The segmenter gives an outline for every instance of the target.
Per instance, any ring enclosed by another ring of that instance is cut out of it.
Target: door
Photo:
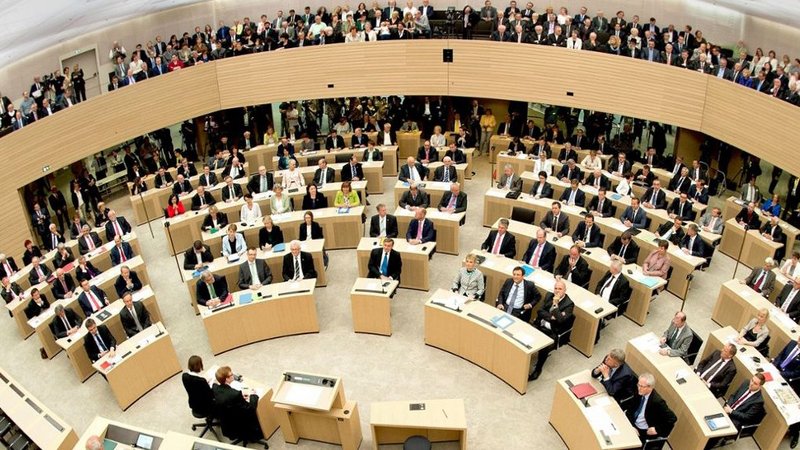
[[[74,51],[66,55],[61,56],[61,67],[70,67],[70,73],[77,63],[84,73],[86,93],[87,100],[101,94],[101,80],[98,72],[98,60],[96,47],[92,48],[80,49]]]

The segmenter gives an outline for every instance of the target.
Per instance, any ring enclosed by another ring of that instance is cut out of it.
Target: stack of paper
[[[588,421],[592,429],[595,430],[604,432],[608,436],[619,434],[619,430],[615,426],[610,416],[602,406],[590,406],[585,409],[585,413]]]

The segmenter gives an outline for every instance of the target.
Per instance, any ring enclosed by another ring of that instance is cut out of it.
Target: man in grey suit
[[[763,267],[759,268],[757,267],[753,269],[750,275],[740,282],[748,286],[760,294],[765,298],[769,298],[774,288],[774,284],[776,277],[772,270],[775,266],[775,261],[769,257],[765,259]]]
[[[522,190],[522,185],[523,183],[520,177],[514,173],[513,167],[509,164],[504,165],[504,172],[499,181],[496,188],[502,189],[506,189],[518,192]]]
[[[708,212],[701,218],[700,223],[701,228],[703,231],[710,232],[716,234],[721,234],[723,229],[724,221],[721,216],[721,212],[720,208],[715,207],[709,212]]]
[[[238,285],[240,289],[259,289],[261,286],[270,284],[272,280],[271,270],[264,260],[260,259],[256,259],[256,249],[252,247],[247,250],[247,260],[240,264],[238,276]]]
[[[688,350],[693,338],[693,332],[687,324],[685,313],[679,311],[674,316],[667,330],[662,335],[660,342],[661,349],[659,350],[659,354],[674,357],[683,357],[687,355]]]

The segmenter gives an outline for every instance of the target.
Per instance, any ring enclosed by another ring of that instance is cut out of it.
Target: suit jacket
[[[609,178],[605,175],[601,173],[599,184],[600,182],[600,186],[610,191],[611,187],[611,182]],[[595,186],[595,177],[593,171],[585,178],[585,185]]]
[[[557,308],[553,311],[554,299],[554,293],[547,293],[543,303],[537,313],[535,324],[538,329],[552,338],[568,329],[574,321],[574,304],[567,294],[559,303]],[[541,325],[542,321],[547,323],[551,326],[549,330],[545,327]]]
[[[335,182],[335,169],[328,167],[324,168],[325,174],[325,182],[330,183]],[[323,169],[317,168],[313,177],[313,181],[317,186],[321,186],[322,184]],[[349,164],[348,169],[349,171]]]
[[[66,256],[59,252],[55,255],[53,263],[56,269],[65,267],[72,262],[76,260],[70,248],[65,248],[66,252]]]
[[[792,340],[782,350],[777,357],[773,360],[773,364],[781,371],[781,375],[787,380],[799,377],[800,375],[800,354],[796,355],[785,368],[780,368],[785,362],[797,345],[796,340]]]
[[[794,297],[789,305],[786,312],[793,321],[797,322],[800,317],[800,291]],[[789,284],[785,285],[781,291],[776,299],[775,303],[778,308],[782,308],[785,301],[790,294],[793,290],[793,286],[790,282]]]
[[[693,243],[690,249],[691,235],[690,237],[687,233],[682,239],[680,243],[680,249],[688,248],[692,256],[696,256],[703,257],[705,254],[705,245],[702,239],[699,234],[695,236]]]
[[[396,238],[399,232],[398,230],[397,221],[396,217],[390,214],[386,214],[386,237],[392,238]],[[380,219],[378,214],[372,216],[370,220],[370,224],[369,233],[370,237],[378,237],[380,233]]]
[[[681,174],[679,173],[674,176],[670,182],[669,186],[669,190],[674,191],[679,191],[688,194],[690,188],[692,184],[691,180],[689,176],[683,177],[683,180],[681,180]]]
[[[602,379],[602,374],[596,368],[591,371],[592,376],[599,379],[609,395],[611,395],[618,403],[631,397],[636,391],[637,377],[627,364],[623,363],[611,375],[608,379]]]
[[[717,234],[721,234],[723,230],[725,220],[721,217],[718,217],[711,232]],[[711,213],[706,213],[701,219],[699,225],[702,227],[706,227],[710,225],[712,218]]]
[[[567,234],[569,230],[569,219],[566,213],[561,212],[558,217],[558,221],[556,224],[555,217],[552,212],[553,211],[548,211],[545,216],[545,217],[540,223],[540,228],[549,228],[553,230],[558,233]]]
[[[89,280],[103,272],[94,266],[91,262],[87,261],[85,267],[86,268],[77,265],[75,269],[75,273],[78,283],[82,282],[84,279]]]
[[[421,243],[425,243],[430,242],[435,240],[435,235],[434,226],[433,222],[429,219],[425,218],[423,223],[422,236]],[[409,225],[409,227],[406,235],[406,239],[409,240],[416,239],[418,232],[419,224],[419,220],[412,220]]]
[[[34,267],[31,268],[29,275],[29,281],[31,285],[39,284],[39,276]],[[45,264],[40,262],[40,266],[45,278],[49,277],[52,272]]]
[[[355,163],[355,174],[353,171],[352,166],[348,163],[343,166],[341,170],[341,181],[352,181],[355,176],[360,180],[364,180],[364,175],[363,168],[361,163]],[[419,173],[422,175],[422,172]]]
[[[257,172],[257,174],[253,175],[248,182],[247,186],[249,194],[261,193],[260,186],[260,176]],[[271,190],[274,185],[274,179],[273,174],[269,172],[265,174],[267,186],[267,190]],[[334,178],[328,178],[331,180]]]
[[[745,222],[749,227],[747,228],[756,230],[760,229],[761,223],[757,213],[754,210],[752,214],[748,219],[748,211],[746,206],[737,214],[736,218],[735,218],[737,222]]]
[[[365,147],[368,145],[369,138],[366,134],[362,134],[360,137],[353,134],[351,137],[351,147],[355,148],[360,146]]]
[[[174,181],[170,173],[166,172],[165,173],[162,180],[162,175],[155,175],[155,181],[154,183],[156,188],[158,188],[165,187],[168,183],[172,183]]]
[[[691,200],[697,201],[702,204],[707,205],[709,200],[709,196],[708,189],[704,187],[701,191],[698,191],[696,185],[692,185],[689,190],[688,195]]]
[[[599,196],[594,196],[587,207],[588,211],[592,211],[600,214],[604,217],[608,217],[612,215],[612,209],[613,205],[611,200],[608,198],[604,199],[601,210],[598,212]]]
[[[761,389],[759,390],[737,406],[729,415],[730,418],[736,428],[739,429],[745,425],[754,425],[760,423],[766,413],[764,407],[764,402]],[[746,393],[749,388],[749,379],[746,379],[740,386],[729,398],[726,403],[729,407],[733,405]]]
[[[448,179],[444,179],[444,166],[440,166],[435,169],[434,174],[433,180],[443,182],[454,182],[458,181],[458,175],[457,170],[455,166],[451,166],[448,170]]]
[[[661,398],[655,390],[650,393],[645,405],[644,416],[648,426],[655,428],[658,437],[667,437],[671,432],[677,419],[675,415],[669,408],[665,401]],[[642,397],[636,393],[630,403],[631,407],[625,412],[629,420],[635,427],[636,417],[636,413],[640,404]]]
[[[188,194],[192,192],[193,188],[190,181],[188,179],[184,179],[182,183],[176,181],[172,188],[172,193],[179,196]]]
[[[192,197],[191,205],[191,209],[195,211],[200,210],[202,206],[199,194]],[[212,194],[206,191],[203,195],[204,203],[206,205],[214,205],[217,201],[213,198]]]
[[[463,192],[459,192],[455,202],[454,209],[454,213],[458,213],[465,212],[467,208],[467,195]],[[446,208],[448,205],[452,197],[452,192],[448,191],[443,194],[438,208]]]
[[[300,251],[300,256],[301,268],[304,278],[305,279],[316,278],[317,274],[315,269],[312,255],[309,253]],[[291,253],[287,253],[283,259],[282,273],[284,281],[292,280],[294,276],[294,265],[293,256]]]
[[[233,192],[232,196],[228,186],[223,187],[221,190],[221,197],[224,202],[230,201],[234,201],[242,197],[243,195],[241,187],[239,184],[232,184]]]
[[[686,356],[690,345],[693,339],[693,332],[687,324],[683,326],[677,337],[674,337],[677,328],[671,321],[668,328],[662,335],[662,337],[667,338],[666,347],[669,348],[669,356],[676,357],[682,357]]]
[[[581,180],[582,178],[582,173],[580,168],[576,165],[570,170],[569,166],[564,164],[556,177],[560,179],[567,178],[570,180],[574,179]]]
[[[245,161],[241,160],[245,157],[243,155],[239,157],[241,165],[238,168],[238,172],[236,176],[232,176],[234,180],[237,179],[244,178],[246,175],[245,167],[243,165]],[[232,170],[232,158],[228,160],[226,165],[221,174],[221,178],[224,179],[231,174]]]
[[[528,280],[523,280],[523,308],[513,308],[511,314],[516,317],[519,318],[529,324],[531,318],[533,309],[540,300],[541,296],[533,282]],[[507,310],[509,299],[513,289],[514,283],[513,279],[508,278],[503,284],[494,305],[503,305],[504,310]],[[524,305],[530,305],[531,309],[524,309]]]
[[[81,326],[82,322],[79,316],[70,308],[65,308],[64,311],[65,315],[65,319],[69,328],[65,328],[64,322],[58,316],[54,316],[50,324],[50,328],[56,340],[67,337],[69,329]]]
[[[685,235],[685,231],[681,228],[674,231],[669,237],[669,241],[676,245],[679,245]],[[664,236],[669,230],[674,228],[674,222],[666,222],[657,228],[657,234],[660,236]]]
[[[510,190],[518,192],[522,190],[523,182],[521,178],[517,174],[512,174],[511,181],[511,185]],[[498,188],[505,188],[508,182],[508,178],[504,173],[500,178],[500,179],[497,185]]]
[[[127,337],[132,337],[139,332],[136,326],[136,322],[127,307],[123,306],[120,312],[120,320]],[[132,305],[137,318],[143,330],[144,329],[152,325],[151,319],[148,311],[142,302],[134,302]]]
[[[12,291],[19,297],[21,297],[24,291],[16,282],[10,282],[8,290],[4,287],[0,287],[0,294],[5,302],[9,303],[13,300]]]
[[[552,198],[554,193],[551,185],[545,181],[542,190],[541,197],[546,198]],[[536,181],[533,185],[530,191],[530,195],[537,195],[539,188],[540,182]]]
[[[243,290],[248,289],[253,283],[252,275],[249,266],[249,261],[246,260],[239,265],[238,282],[239,288]],[[265,260],[256,258],[255,263],[256,272],[262,285],[267,285],[272,283],[272,276],[271,271]]]
[[[624,313],[627,307],[627,305],[620,306],[631,297],[631,288],[628,279],[620,273],[611,289],[609,298],[609,302],[616,306],[620,307],[620,313]],[[611,273],[609,270],[598,282],[595,293],[601,296],[602,289],[605,284],[611,277]]]
[[[626,173],[631,171],[632,166],[630,161],[626,159],[622,165],[622,170],[620,170],[620,164],[618,160],[612,160],[608,162],[608,170],[612,172],[616,172],[620,173],[624,175]]]
[[[208,301],[216,299],[224,300],[229,295],[226,278],[224,276],[214,275],[213,283],[214,292],[216,296],[212,298],[211,293],[206,282],[201,279],[196,285],[197,303],[204,306],[206,305]]]
[[[586,248],[598,247],[602,246],[603,243],[601,239],[601,230],[599,226],[595,224],[593,224],[590,231],[589,240],[587,241],[584,240],[586,232],[586,222],[580,222],[576,227],[576,229],[572,236],[574,242],[579,240],[584,241]]]
[[[581,207],[585,206],[585,193],[581,190],[577,188],[575,195],[574,204]],[[569,189],[565,189],[561,196],[559,200],[567,204],[569,201],[572,189],[570,187]]]
[[[765,271],[766,275],[761,285],[761,293],[765,298],[769,298],[774,288],[774,284],[776,277],[774,271]],[[755,267],[745,279],[745,283],[752,288],[754,288],[756,282],[761,275],[764,267]]]
[[[407,164],[403,164],[400,168],[398,179],[404,182],[410,182],[411,176],[411,172]],[[415,166],[419,175],[422,179],[426,178],[428,173],[428,169],[421,164],[417,162]]]
[[[256,411],[258,400],[258,396],[253,394],[249,397],[249,401],[245,400],[240,391],[233,388],[225,384],[222,385],[216,384],[212,388],[215,406],[215,412],[222,421],[225,435],[244,437],[251,442],[263,438],[263,434],[259,426]]]
[[[64,284],[66,284],[66,290],[59,279],[55,278],[52,283],[52,287],[51,289],[54,296],[57,300],[66,298],[67,293],[71,293],[75,290],[76,286],[73,277],[68,273],[64,273]]]
[[[428,158],[425,157],[425,150],[424,146],[418,149],[417,157],[417,161],[422,161],[427,159],[429,162],[439,161],[439,154],[437,149],[433,147],[430,148]]]
[[[268,244],[271,246],[284,242],[284,237],[281,229],[278,225],[273,225],[272,231],[268,231],[262,227],[259,231],[259,247],[263,247]]]
[[[113,267],[122,263],[122,256],[118,247],[114,246],[110,251],[110,256]],[[122,252],[123,253],[126,261],[134,257],[134,253],[130,244],[126,242],[121,242]]]
[[[85,316],[87,317],[94,313],[92,305],[86,293],[81,291],[78,297],[78,301],[83,311]],[[101,309],[106,307],[109,303],[107,296],[104,291],[99,288],[95,286],[90,286],[90,290],[101,304],[102,308]]]
[[[117,215],[117,221],[122,231],[123,235],[130,233],[132,229],[131,226],[125,218]],[[105,224],[106,241],[108,242],[113,241],[116,234],[112,221],[110,221]]]
[[[84,339],[84,347],[90,360],[93,362],[97,361],[100,357],[101,351],[94,337],[88,332]],[[108,329],[106,325],[100,324],[97,327],[97,332],[107,349],[114,348],[116,347],[116,341],[115,339]]]
[[[767,222],[760,228],[760,232],[762,233],[770,234],[772,237],[774,242],[784,242],[784,234],[780,225],[776,225],[773,231],[772,227],[771,222]]]
[[[663,190],[659,189],[659,191],[656,195],[656,202],[652,205],[654,205],[656,209],[666,209],[667,207],[666,194]],[[651,202],[654,192],[654,188],[651,188],[646,191],[644,195],[641,199],[642,202]]]
[[[379,148],[375,147],[372,152],[372,160],[375,161],[383,161],[384,159],[382,151]],[[362,161],[368,161],[369,159],[369,149],[365,149],[362,156]]]
[[[368,278],[378,278],[382,275],[380,271],[384,253],[384,249],[381,247],[375,248],[371,251],[368,263]],[[402,259],[399,253],[395,250],[391,250],[387,265],[387,274],[394,280],[400,280],[402,268]]]
[[[322,228],[317,221],[312,221],[311,226],[311,239],[324,239]],[[304,241],[309,238],[306,224],[304,222],[299,224],[299,240]]]
[[[499,249],[499,253],[510,259],[516,259],[516,237],[511,233],[507,231]],[[482,244],[480,248],[487,251],[491,252],[495,243],[498,234],[498,230],[492,230]]]
[[[337,135],[335,141],[331,135],[326,138],[326,149],[330,150],[335,148],[340,149],[345,148],[345,143],[342,137]]]
[[[382,130],[378,132],[376,138],[376,145],[380,146],[384,145],[385,132]],[[396,145],[397,143],[397,138],[396,133],[393,129],[388,133],[390,134],[390,138],[392,145]],[[387,17],[386,21],[388,19],[387,15],[383,17]]]
[[[217,176],[215,172],[211,171],[208,175],[208,180],[207,182],[205,174],[201,174],[199,177],[199,185],[204,187],[213,186],[217,184],[218,182]]]
[[[566,279],[570,272],[572,276],[571,282],[579,286],[583,286],[588,283],[590,274],[588,264],[584,259],[579,257],[574,267],[570,271],[569,262],[569,255],[564,255],[560,263],[556,268],[553,275],[560,275]]]
[[[46,295],[42,294],[41,293],[40,298],[42,302],[42,306],[39,305],[32,299],[29,300],[27,305],[24,310],[24,313],[27,319],[31,319],[41,314],[42,312],[50,307],[50,303],[47,299]]]
[[[645,211],[641,208],[638,209],[638,211],[634,212],[633,208],[629,206],[625,210],[623,214],[620,219],[623,223],[628,219],[632,224],[633,228],[642,229],[646,228],[646,215]]]
[[[221,229],[228,225],[229,221],[226,213],[218,212],[216,217],[217,223],[216,229]],[[201,230],[209,230],[214,227],[212,216],[210,215],[206,215],[201,226]]]
[[[53,234],[48,232],[43,238],[45,248],[49,250],[54,250],[57,248],[57,244],[53,246],[53,242],[52,238]],[[56,239],[56,243],[65,243],[65,238],[63,234],[59,234]]]
[[[423,191],[418,189],[418,192],[416,198],[412,196],[411,190],[403,192],[399,204],[400,208],[406,208],[406,206],[425,208],[427,208],[429,203],[429,199],[428,194]]]
[[[131,270],[130,273],[130,279],[133,287],[129,290],[124,279],[121,275],[117,277],[114,284],[115,290],[119,298],[122,298],[125,293],[129,291],[134,292],[142,289],[143,285],[138,275],[135,271]]]
[[[211,253],[209,245],[203,245],[204,251],[202,254],[202,261],[197,261],[197,256],[193,247],[187,250],[184,254],[184,264],[183,266],[185,270],[194,270],[195,266],[200,263],[212,263],[214,258]]]
[[[722,396],[727,390],[730,384],[734,380],[737,370],[734,362],[732,358],[721,367],[714,367],[713,371],[709,372],[708,376],[712,376],[708,381],[710,385],[710,390],[718,397]],[[721,358],[721,354],[720,350],[715,350],[707,357],[699,363],[695,371],[699,375],[701,375],[719,362]]]

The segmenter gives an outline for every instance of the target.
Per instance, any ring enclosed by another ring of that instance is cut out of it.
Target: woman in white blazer
[[[241,256],[247,251],[247,245],[244,238],[241,233],[237,233],[237,228],[236,224],[230,224],[228,227],[226,236],[222,238],[222,255],[227,257],[233,254],[237,254]]]
[[[262,217],[262,213],[259,205],[253,201],[252,195],[248,194],[243,195],[246,203],[242,206],[240,213],[240,221],[247,223],[253,223]]]

